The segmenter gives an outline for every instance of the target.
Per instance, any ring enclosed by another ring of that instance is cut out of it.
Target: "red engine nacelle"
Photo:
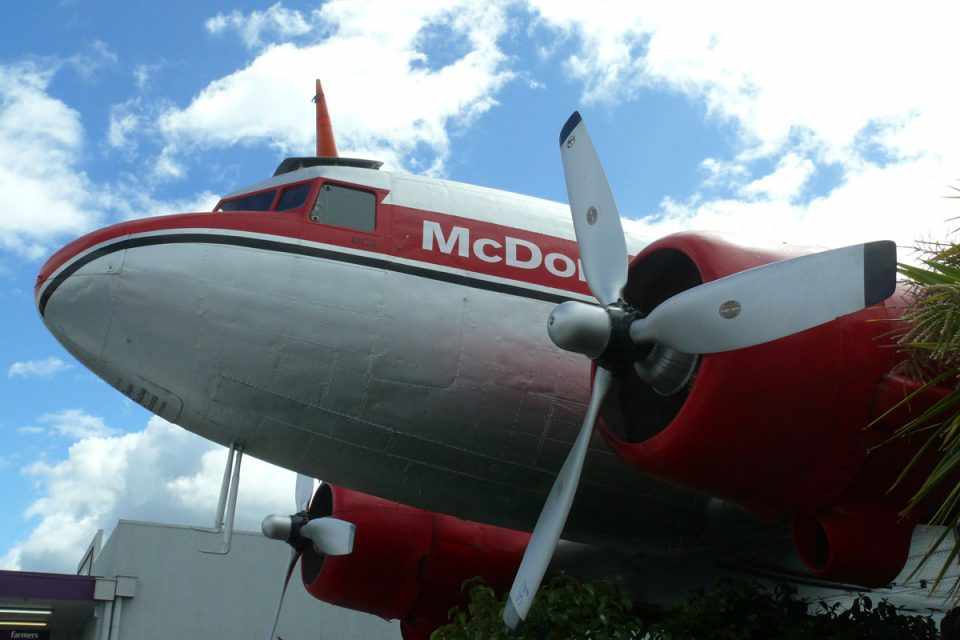
[[[877,513],[896,514],[909,487],[892,497],[885,494],[912,450],[912,443],[896,444],[876,460],[868,460],[867,449],[889,434],[865,429],[869,422],[904,396],[904,386],[889,375],[899,358],[895,349],[886,347],[904,302],[900,291],[884,303],[818,327],[773,342],[731,352],[702,356],[692,379],[683,392],[662,397],[637,377],[621,385],[617,401],[605,407],[603,430],[608,441],[623,459],[647,473],[741,504],[763,518],[802,517],[796,539],[834,545],[833,551],[801,553],[818,575],[868,584],[892,579],[903,563],[870,576],[856,570],[857,563],[843,555],[852,547],[842,542],[880,519]],[[645,312],[682,290],[749,268],[804,253],[786,248],[769,250],[740,247],[710,235],[686,233],[669,236],[647,247],[632,262],[624,298]],[[887,536],[890,557],[907,557],[901,531]],[[816,520],[818,536],[805,535]],[[895,516],[882,521],[896,523]]]
[[[357,531],[351,555],[322,557],[309,547],[302,558],[302,577],[307,591],[320,600],[336,605],[377,615],[384,619],[400,619],[405,640],[425,639],[437,627],[446,622],[449,609],[463,600],[461,585],[465,580],[479,576],[500,593],[510,588],[530,534],[471,522],[403,505],[323,483],[313,498],[309,513],[315,517],[331,516],[354,523]]]

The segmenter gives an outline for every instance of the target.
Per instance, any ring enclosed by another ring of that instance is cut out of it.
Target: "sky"
[[[0,349],[0,568],[72,572],[97,529],[111,530],[119,517],[205,526],[212,523],[226,451],[145,412],[83,368],[45,331],[31,295],[36,274],[48,254],[80,234],[121,219],[210,209],[220,195],[269,176],[284,156],[313,154],[313,79],[322,79],[341,155],[382,160],[392,170],[436,176],[563,201],[566,197],[556,137],[572,109],[582,111],[627,225],[651,240],[679,230],[716,230],[747,242],[832,247],[880,239],[897,240],[905,258],[917,240],[947,238],[960,214],[960,201],[947,198],[960,183],[960,85],[955,81],[960,7],[940,2],[889,3],[625,2],[546,0],[388,0],[285,3],[221,2],[109,3],[65,0],[7,4],[0,53]],[[243,467],[238,526],[255,530],[266,513],[291,511],[294,474],[248,458]]]

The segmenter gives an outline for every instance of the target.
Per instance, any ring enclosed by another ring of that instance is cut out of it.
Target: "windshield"
[[[276,189],[272,190],[260,192],[223,201],[217,209],[217,211],[269,211],[276,195]]]
[[[304,183],[285,189],[282,193],[276,207],[276,211],[287,211],[301,207],[305,202],[312,186],[310,183]]]

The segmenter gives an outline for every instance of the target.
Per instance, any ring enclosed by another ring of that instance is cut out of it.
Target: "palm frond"
[[[960,483],[950,484],[960,471],[960,244],[925,241],[916,247],[924,256],[919,265],[898,264],[898,272],[907,278],[912,298],[903,315],[904,327],[895,341],[907,358],[903,366],[921,384],[894,406],[872,422],[871,427],[935,388],[947,388],[945,394],[909,420],[878,446],[883,446],[894,440],[917,437],[924,438],[923,442],[888,491],[898,488],[911,473],[918,470],[922,460],[937,458],[920,486],[908,501],[901,515],[906,516],[932,501],[937,500],[930,524],[946,526],[944,531],[922,558],[912,575],[925,565],[950,534],[960,528]],[[932,585],[931,592],[936,590],[960,554],[960,545],[955,534],[951,550]],[[960,593],[960,579],[949,590],[955,598]]]

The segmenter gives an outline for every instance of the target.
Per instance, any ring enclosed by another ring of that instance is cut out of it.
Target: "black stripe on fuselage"
[[[341,252],[316,247],[251,237],[200,233],[185,233],[129,238],[98,249],[76,260],[58,274],[42,293],[39,303],[39,310],[42,317],[50,298],[58,287],[71,275],[86,264],[96,259],[123,249],[157,245],[190,243],[232,245],[320,258],[358,265],[383,269],[429,279],[536,300],[559,303],[575,298],[514,285],[492,281],[469,275],[454,273],[392,261],[386,257],[382,258]]]

